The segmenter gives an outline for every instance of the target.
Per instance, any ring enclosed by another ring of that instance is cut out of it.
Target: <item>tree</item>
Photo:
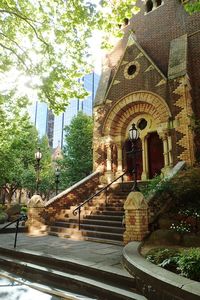
[[[30,125],[28,117],[23,116],[21,125],[21,129],[18,134],[12,135],[12,138],[8,137],[9,141],[8,146],[0,148],[0,185],[4,192],[7,196],[8,201],[11,202],[12,197],[15,191],[24,187],[23,185],[26,172],[30,171],[30,167],[34,164],[34,153],[37,142],[37,132],[34,126]]]
[[[52,191],[53,187],[54,180],[53,175],[54,177],[53,167],[51,161],[51,151],[48,144],[48,138],[44,137],[38,142],[38,133],[35,126],[31,125],[28,117],[24,116],[21,120],[20,127],[20,131],[16,134],[10,136],[12,137],[8,137],[9,141],[7,147],[0,147],[0,186],[3,191],[5,196],[10,203],[13,195],[17,190],[19,191],[25,189],[32,194],[36,191],[36,168],[35,153],[39,145],[42,153],[41,168],[41,172],[39,190],[44,197],[48,197],[50,191]]]
[[[49,146],[48,138],[47,136],[43,136],[39,144],[42,155],[41,164],[40,178],[39,191],[42,196],[46,199],[48,199],[53,190],[55,190],[55,186],[54,188],[55,183],[55,179],[54,170],[52,162],[52,155],[51,150]]]
[[[190,0],[189,3],[186,3],[185,6],[186,11],[190,13],[199,12],[200,12],[200,0],[196,0],[192,1]]]
[[[51,157],[51,149],[50,149],[47,136],[43,136],[41,139],[34,144],[34,148],[31,155],[32,159],[32,163],[30,164],[28,168],[24,169],[22,175],[22,186],[30,192],[30,196],[34,194],[36,190],[36,168],[35,153],[37,149],[37,147],[40,147],[40,150],[42,154],[42,157],[40,162],[39,183],[39,192],[43,197],[44,199],[48,199],[50,194],[51,194],[54,189],[54,170]]]
[[[13,77],[15,72],[16,77],[26,79],[26,85],[37,92],[39,99],[48,103],[50,108],[57,112],[64,110],[68,103],[68,100],[74,98],[84,98],[87,94],[78,79],[90,71],[91,66],[87,59],[90,55],[89,46],[89,40],[94,30],[101,30],[117,34],[121,33],[118,29],[118,24],[123,23],[123,18],[130,18],[132,14],[136,9],[135,4],[136,0],[103,0],[96,6],[96,1],[70,0],[1,0],[0,7],[0,53],[1,57],[0,70],[1,77],[6,78],[6,85],[9,77]],[[16,87],[14,82],[10,87],[3,87],[4,94],[10,95],[10,88],[14,91],[13,98],[16,94]],[[27,96],[25,94],[20,90],[22,96]]]
[[[63,152],[63,160],[60,161],[61,167],[61,183],[63,188],[70,186],[75,183],[82,179],[91,173],[92,169],[92,142],[93,122],[91,117],[86,115],[81,112],[79,112],[77,116],[73,118],[70,125],[65,128],[65,144]]]

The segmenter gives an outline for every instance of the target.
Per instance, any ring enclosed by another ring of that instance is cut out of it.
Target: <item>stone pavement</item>
[[[60,238],[52,236],[31,236],[26,233],[18,233],[18,236],[16,250],[19,251],[24,251],[32,253],[36,253],[42,256],[52,257],[69,260],[73,262],[79,263],[87,266],[108,271],[129,277],[131,277],[127,271],[123,267],[121,263],[122,259],[122,254],[123,246],[107,244],[91,242],[87,241],[78,241],[70,239],[64,238]],[[15,235],[13,232],[8,234],[0,234],[0,247],[8,249],[13,249]],[[43,299],[41,296],[41,300]],[[6,300],[9,298],[5,298]]]
[[[18,233],[18,236],[16,250],[21,251],[26,250],[24,251],[36,252],[44,256],[56,256],[54,257],[70,260],[74,262],[79,262],[89,266],[106,270],[114,270],[122,274],[126,274],[128,277],[128,272],[121,266],[122,252],[123,246],[91,242],[87,241],[78,241],[70,239],[64,238],[60,238],[52,236],[30,236],[25,233]],[[15,233],[11,234],[0,234],[0,247],[6,248],[13,249]]]

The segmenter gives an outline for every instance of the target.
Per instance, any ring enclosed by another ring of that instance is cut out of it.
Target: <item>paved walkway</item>
[[[121,264],[122,254],[122,246],[99,243],[86,241],[78,241],[70,239],[54,237],[55,236],[30,236],[24,233],[18,233],[17,243],[16,250],[20,251],[27,250],[25,251],[36,252],[43,256],[53,256],[73,261],[82,263],[87,265],[106,270],[110,270],[115,271],[128,275],[128,271],[124,270]],[[12,234],[0,234],[0,247],[8,248],[13,249],[15,233]]]
[[[55,236],[30,236],[25,233],[18,233],[18,236],[16,250],[19,251],[27,251],[32,253],[36,253],[42,256],[54,257],[68,260],[86,265],[92,267],[108,271],[126,276],[130,276],[128,272],[124,269],[121,263],[122,259],[122,252],[123,246],[113,245],[93,242],[85,241],[78,241],[70,239],[54,237]],[[13,249],[15,234],[11,233],[9,234],[0,234],[0,247],[9,249]],[[2,298],[5,299],[10,299],[12,298]],[[25,298],[19,298],[20,300]],[[0,290],[0,296],[1,294],[1,289]],[[40,299],[43,300],[42,296]],[[13,300],[16,298],[11,299]]]

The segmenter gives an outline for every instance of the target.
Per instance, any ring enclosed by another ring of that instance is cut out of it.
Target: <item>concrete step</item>
[[[134,278],[115,273],[108,271],[97,269],[81,264],[65,260],[58,259],[54,257],[52,258],[25,252],[19,252],[14,250],[0,248],[0,260],[1,268],[9,273],[20,274],[20,278],[29,280],[35,283],[41,284],[49,286],[53,289],[59,289],[65,291],[77,293],[81,294],[83,296],[101,300],[145,300],[145,298],[138,293],[135,288],[135,282]]]

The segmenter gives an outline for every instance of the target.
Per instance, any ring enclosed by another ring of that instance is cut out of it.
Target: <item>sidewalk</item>
[[[130,277],[129,273],[122,267],[121,263],[123,246],[91,242],[87,241],[78,241],[70,239],[54,237],[55,236],[39,236],[41,237],[30,236],[25,233],[18,233],[17,243],[16,250],[37,253],[42,256],[55,257],[81,263],[85,265],[118,273]],[[0,247],[11,249],[13,249],[15,234],[11,233],[9,234],[0,234]]]
[[[21,252],[36,254],[42,257],[48,257],[73,262],[99,270],[105,271],[118,275],[125,277],[132,278],[132,277],[123,267],[121,263],[123,246],[84,241],[78,241],[70,239],[44,235],[46,236],[31,236],[26,233],[18,233],[17,244],[15,250]],[[78,295],[76,293],[72,294],[68,293],[66,299],[55,294],[49,299],[49,292],[51,295],[51,290],[49,291],[39,287],[33,283],[28,283],[24,281],[26,285],[28,284],[25,289],[29,291],[24,292],[26,297],[28,296],[28,293],[31,288],[38,289],[46,293],[38,297],[42,300],[65,299],[74,300],[94,300],[93,298],[89,298]],[[1,248],[14,250],[14,245],[15,233],[7,233],[5,234],[0,234],[0,246]],[[0,273],[0,299],[2,294],[1,277],[5,275],[2,270]],[[25,298],[24,299],[22,294],[20,300],[33,300],[33,298]],[[11,297],[5,298],[6,300],[16,299]],[[14,278],[14,284],[17,279],[15,276],[10,279]],[[24,285],[20,286],[23,290]],[[12,292],[15,291],[13,287]]]

